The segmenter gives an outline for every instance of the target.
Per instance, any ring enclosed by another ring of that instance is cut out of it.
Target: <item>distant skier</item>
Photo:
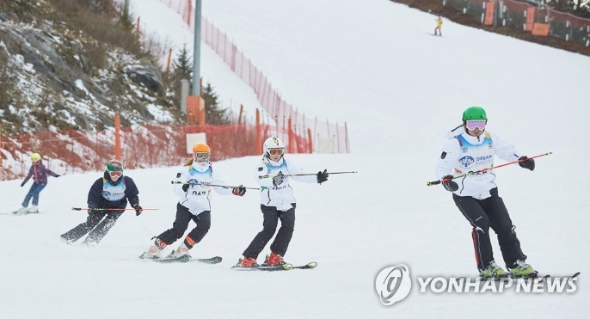
[[[436,28],[434,30],[434,35],[442,36],[442,30],[441,32],[442,23],[443,23],[441,15],[440,14],[437,16],[436,23]]]
[[[29,170],[28,174],[25,178],[21,185],[22,188],[32,176],[33,182],[21,205],[22,207],[13,213],[20,215],[31,213],[38,213],[39,196],[41,191],[46,187],[48,180],[48,174],[56,178],[60,176],[48,169],[43,165],[41,157],[39,153],[33,153],[31,156],[32,165]],[[28,206],[32,198],[32,204],[30,208]]]
[[[284,158],[284,143],[276,137],[270,137],[263,143],[264,153],[260,162],[256,167],[255,177],[261,186],[260,199],[260,206],[263,216],[263,230],[258,233],[244,252],[238,263],[237,267],[254,267],[258,266],[256,259],[260,253],[275,234],[279,218],[281,222],[281,226],[270,248],[272,252],[266,257],[265,265],[279,265],[285,263],[283,257],[286,252],[294,230],[296,201],[293,195],[293,190],[289,182],[291,177],[295,181],[310,183],[322,183],[327,181],[329,175],[326,170],[307,176],[299,176],[293,175],[303,173],[302,169],[293,162]]]
[[[504,202],[499,195],[494,171],[488,170],[481,173],[471,174],[452,180],[454,172],[457,176],[492,168],[495,155],[504,160],[509,161],[520,160],[519,165],[524,168],[533,171],[535,167],[534,159],[529,159],[525,156],[521,156],[512,144],[498,135],[484,131],[488,120],[484,108],[473,106],[465,110],[462,117],[463,125],[451,130],[450,139],[443,148],[435,173],[438,180],[447,180],[442,183],[445,189],[453,193],[452,197],[456,205],[473,227],[472,235],[475,251],[477,267],[482,277],[500,277],[506,275],[504,270],[495,263],[490,238],[489,228],[496,232],[504,261],[511,274],[517,276],[535,276],[536,272],[533,267],[525,262],[527,257],[521,250],[520,242],[518,238]]]
[[[75,242],[87,234],[84,244],[88,245],[97,244],[102,240],[121,215],[129,202],[135,210],[137,217],[141,214],[143,210],[139,204],[138,189],[132,178],[123,174],[123,164],[118,160],[111,160],[107,165],[102,177],[96,180],[89,190],[87,203],[89,208],[88,215],[86,222],[80,224],[69,231],[61,235],[63,241],[70,244]]]
[[[233,194],[242,197],[246,192],[246,188],[242,186],[232,188],[209,186],[210,184],[219,185],[225,184],[217,171],[213,169],[213,164],[209,161],[211,151],[209,146],[204,143],[198,143],[193,146],[194,158],[188,160],[177,174],[173,190],[180,197],[176,207],[176,217],[172,227],[157,236],[152,246],[139,257],[146,259],[154,259],[161,258],[161,251],[167,246],[172,244],[183,236],[191,220],[196,223],[196,227],[188,233],[181,244],[166,258],[175,258],[189,254],[189,250],[203,239],[210,229],[211,223],[211,190],[213,189],[221,195]]]

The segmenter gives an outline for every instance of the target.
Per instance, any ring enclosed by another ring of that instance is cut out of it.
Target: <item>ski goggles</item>
[[[195,159],[200,160],[209,160],[210,156],[210,154],[206,152],[199,152],[195,153]]]
[[[277,156],[278,155],[283,155],[284,151],[283,149],[269,149],[269,155]]]
[[[117,177],[121,177],[123,173],[122,171],[110,171],[109,174],[111,178]]]
[[[472,131],[476,129],[483,130],[485,129],[486,124],[486,120],[467,120],[466,123],[466,127],[467,129]]]

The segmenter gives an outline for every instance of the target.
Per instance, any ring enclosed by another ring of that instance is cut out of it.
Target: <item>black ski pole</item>
[[[235,188],[242,187],[244,186],[237,186],[223,185],[209,184],[197,183],[193,183],[177,181],[171,181],[172,184],[180,184],[187,185],[185,184],[192,185],[199,185],[215,187],[231,188]],[[244,188],[249,189],[260,190],[260,188],[252,187],[246,187]]]

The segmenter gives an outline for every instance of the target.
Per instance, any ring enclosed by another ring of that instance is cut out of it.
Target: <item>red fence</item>
[[[211,161],[261,154],[261,142],[269,136],[282,135],[289,153],[310,153],[311,143],[306,134],[297,135],[293,130],[282,131],[265,124],[258,125],[221,125],[175,126],[161,125],[133,126],[120,129],[120,154],[126,168],[142,168],[181,165],[187,157],[186,133],[206,133],[207,141],[211,148]],[[1,162],[2,166],[0,180],[10,180],[24,177],[30,166],[30,153],[37,152],[41,154],[47,167],[60,174],[103,170],[107,161],[116,157],[115,129],[86,133],[73,130],[53,132],[48,131],[35,134],[24,134],[1,139],[0,144]]]
[[[261,154],[261,142],[269,136],[278,136],[286,145],[288,153],[349,153],[348,135],[346,125],[342,126],[325,121],[308,118],[282,99],[267,79],[236,47],[221,31],[205,20],[203,20],[203,39],[225,62],[237,75],[254,90],[263,108],[274,119],[274,123],[264,123],[259,115],[256,119],[256,124],[216,126],[212,125],[182,126],[153,125],[122,128],[119,131],[120,144],[115,142],[117,129],[93,132],[82,132],[74,130],[51,131],[7,137],[2,137],[0,129],[0,180],[9,180],[25,177],[30,165],[30,154],[36,152],[41,154],[47,166],[59,174],[103,170],[107,161],[120,155],[127,168],[140,168],[179,165],[186,159],[186,133],[207,133],[207,142],[212,148],[212,161],[244,156]],[[181,14],[189,25],[193,22],[191,0],[161,0]]]
[[[235,73],[248,85],[253,89],[261,105],[274,121],[279,128],[285,130],[288,120],[291,119],[295,132],[306,132],[309,128],[313,133],[312,137],[315,152],[343,153],[350,153],[346,124],[342,125],[307,117],[290,104],[283,100],[278,92],[273,88],[265,75],[247,58],[243,55],[237,47],[225,34],[206,19],[202,17],[201,33],[202,39],[210,48],[216,52],[231,69]],[[194,13],[191,0],[159,0],[181,15],[185,21],[190,27],[194,27]]]

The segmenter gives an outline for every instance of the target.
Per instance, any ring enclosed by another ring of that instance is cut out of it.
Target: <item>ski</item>
[[[210,264],[216,264],[221,263],[223,257],[217,256],[209,258],[194,258],[190,261],[203,263]]]
[[[241,271],[283,271],[292,270],[293,268],[294,267],[290,264],[287,263],[280,265],[263,265],[265,264],[255,267],[243,267],[239,265],[235,265],[230,269]]]
[[[581,273],[579,272],[573,273],[575,274],[564,276],[552,276],[548,274],[543,274],[535,273],[529,276],[516,276],[509,274],[499,277],[482,277],[480,276],[476,278],[480,279],[482,282],[491,280],[496,281],[519,280],[530,280],[543,281],[550,278],[565,278],[572,279],[577,278]],[[467,279],[469,277],[459,277],[459,280],[463,278]]]
[[[14,211],[10,212],[12,213],[1,213],[4,215],[15,215],[19,216],[32,215],[40,214],[42,212],[38,211],[35,211],[31,212],[27,211],[23,212],[19,212],[18,210]]]
[[[293,265],[293,269],[313,269],[317,267],[317,262],[310,262],[304,265],[294,266]]]
[[[299,265],[295,266],[291,264],[287,263],[280,265],[271,265],[263,264],[257,267],[242,267],[238,265],[233,266],[232,269],[242,271],[283,271],[297,269],[313,269],[317,266],[317,262],[310,262],[304,265]]]
[[[582,273],[578,272],[577,272],[572,275],[560,276],[552,276],[548,274],[543,276],[535,277],[525,277],[525,279],[534,279],[539,278],[543,279],[550,278],[566,278],[570,280],[576,278]],[[524,277],[512,277],[515,279],[519,279]]]
[[[175,257],[158,258],[140,258],[141,259],[159,263],[180,263],[197,262],[209,264],[216,264],[222,262],[222,257],[218,256],[213,257],[209,258],[193,258],[189,255],[184,255],[174,258]]]

